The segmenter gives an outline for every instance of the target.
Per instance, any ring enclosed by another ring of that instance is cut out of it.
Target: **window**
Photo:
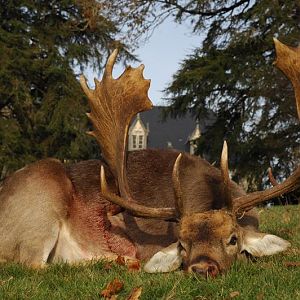
[[[136,133],[131,135],[130,140],[129,151],[132,150],[141,149],[145,149],[144,136],[142,133]]]
[[[143,149],[143,137],[144,136],[140,135],[137,137],[139,138],[138,141],[138,147],[139,149]]]
[[[136,135],[132,135],[132,148],[135,149],[137,148],[137,136]]]

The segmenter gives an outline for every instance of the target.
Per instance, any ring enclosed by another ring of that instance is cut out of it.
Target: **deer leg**
[[[46,264],[46,263],[51,261],[52,257],[52,253],[56,246],[59,234],[60,227],[58,219],[52,224],[48,224],[39,232],[37,232],[29,239],[21,242],[19,246],[19,261],[30,267],[35,268],[43,268]]]

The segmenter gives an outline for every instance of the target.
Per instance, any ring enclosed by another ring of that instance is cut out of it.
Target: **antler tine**
[[[269,180],[272,185],[273,186],[277,186],[278,184],[278,183],[274,177],[273,174],[271,167],[269,167],[268,170],[268,174]]]
[[[224,141],[223,146],[221,157],[220,167],[223,181],[224,191],[225,201],[226,207],[230,210],[232,210],[233,205],[232,202],[232,197],[230,187],[230,180],[228,164],[228,148],[227,143],[228,142]]]
[[[290,47],[285,45],[275,38],[274,37],[274,41],[276,53],[276,59],[274,65],[280,69],[288,78],[291,82],[293,86],[295,94],[297,110],[299,119],[300,119],[300,47]]]
[[[106,64],[105,70],[103,75],[103,79],[108,78],[112,78],[112,73],[113,69],[118,53],[118,49],[115,49],[109,57]]]
[[[82,88],[86,95],[87,95],[88,99],[93,95],[91,91],[87,85],[87,80],[85,76],[84,75],[80,75],[80,79],[79,80]]]
[[[176,207],[181,217],[182,216],[184,215],[184,202],[183,195],[180,182],[179,172],[179,168],[182,157],[182,153],[180,153],[177,157],[173,167],[172,178],[173,185],[175,196],[176,203]]]
[[[88,133],[95,137],[101,148],[102,154],[112,173],[117,180],[121,197],[115,195],[110,192],[106,184],[104,171],[102,171],[101,178],[101,184],[103,188],[102,194],[110,201],[131,211],[137,216],[169,219],[176,216],[176,212],[174,208],[150,208],[137,204],[132,198],[130,193],[126,175],[127,147],[128,131],[131,120],[138,112],[148,110],[152,108],[152,103],[148,97],[148,91],[150,84],[150,80],[146,80],[143,76],[143,65],[137,68],[128,67],[119,78],[115,79],[111,75],[118,51],[116,49],[108,59],[105,69],[102,81],[100,82],[95,80],[96,85],[94,90],[90,90],[87,85],[85,77],[81,76],[80,81],[82,87],[88,98],[91,111],[88,115],[93,124],[94,130]]]
[[[270,189],[263,191],[254,192],[234,199],[234,206],[233,210],[236,214],[242,211],[247,211],[249,210],[258,204],[271,199],[275,198],[279,196],[296,190],[300,188],[300,167],[298,167],[294,173],[290,176],[282,183],[278,184]]]

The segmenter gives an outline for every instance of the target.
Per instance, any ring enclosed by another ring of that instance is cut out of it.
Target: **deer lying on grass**
[[[86,161],[66,166],[56,159],[45,159],[27,166],[7,178],[0,193],[0,260],[5,261],[15,261],[34,267],[41,267],[47,263],[65,261],[70,263],[102,258],[112,259],[119,255],[148,260],[145,266],[146,272],[167,272],[177,269],[182,265],[185,270],[205,275],[214,276],[228,270],[233,261],[247,252],[255,256],[271,255],[284,250],[289,246],[288,242],[274,235],[258,232],[258,220],[253,207],[262,202],[300,187],[300,168],[283,183],[266,191],[247,194],[235,183],[229,180],[227,158],[227,146],[225,142],[221,159],[221,170],[217,169],[201,158],[169,150],[148,150],[126,153],[128,127],[132,119],[138,112],[150,109],[152,105],[147,95],[151,81],[143,78],[143,65],[137,68],[128,67],[118,79],[112,79],[112,71],[117,55],[116,49],[109,58],[101,82],[95,81],[96,85],[95,90],[89,90],[84,77],[80,79],[81,85],[89,100],[91,111],[88,115],[94,125],[94,131],[90,132],[97,140],[101,147],[103,159]]]

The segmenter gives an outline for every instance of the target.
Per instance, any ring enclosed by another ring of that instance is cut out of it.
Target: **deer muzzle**
[[[202,276],[206,277],[215,277],[220,274],[220,269],[219,264],[215,261],[209,258],[209,257],[204,256],[199,258],[198,262],[193,264],[189,266],[188,270],[189,272],[193,272]]]

